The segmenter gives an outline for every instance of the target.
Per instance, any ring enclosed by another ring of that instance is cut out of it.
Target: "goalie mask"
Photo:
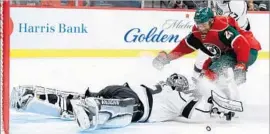
[[[173,74],[169,77],[167,78],[166,83],[172,87],[174,89],[172,90],[182,91],[187,90],[189,89],[189,85],[188,81],[186,77],[182,75],[174,73],[175,74]]]

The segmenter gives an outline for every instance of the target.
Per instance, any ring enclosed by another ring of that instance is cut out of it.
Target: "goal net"
[[[0,102],[1,107],[0,111],[1,115],[1,134],[8,134],[9,126],[9,32],[10,34],[9,27],[9,1],[7,0],[0,0],[0,31],[1,55],[1,83],[0,98],[1,104]]]

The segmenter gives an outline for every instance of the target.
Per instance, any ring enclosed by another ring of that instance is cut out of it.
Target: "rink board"
[[[11,58],[28,58],[51,57],[138,57],[142,55],[156,55],[158,51],[163,50],[169,51],[175,47],[179,42],[183,38],[190,32],[194,23],[193,18],[194,12],[189,10],[154,10],[108,9],[92,9],[52,8],[31,8],[11,7]],[[259,59],[269,59],[269,13],[255,13],[253,12],[248,14],[252,30],[255,36],[262,46],[262,50],[259,54]],[[186,57],[193,58],[197,55],[194,53]]]

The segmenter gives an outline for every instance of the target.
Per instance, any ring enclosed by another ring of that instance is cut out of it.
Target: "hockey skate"
[[[77,122],[79,126],[82,130],[95,130],[98,126],[99,107],[95,99],[96,98],[90,97],[89,98],[77,100],[71,100],[71,103],[73,107],[73,111]]]

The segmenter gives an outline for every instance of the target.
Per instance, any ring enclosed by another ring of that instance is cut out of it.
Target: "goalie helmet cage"
[[[0,111],[1,117],[1,134],[8,134],[9,132],[9,53],[9,45],[10,43],[9,38],[10,35],[9,26],[10,13],[9,2],[11,1],[7,0],[0,0],[0,25],[0,33],[1,49],[1,53],[0,51],[1,57],[1,84],[0,97],[1,113]]]

